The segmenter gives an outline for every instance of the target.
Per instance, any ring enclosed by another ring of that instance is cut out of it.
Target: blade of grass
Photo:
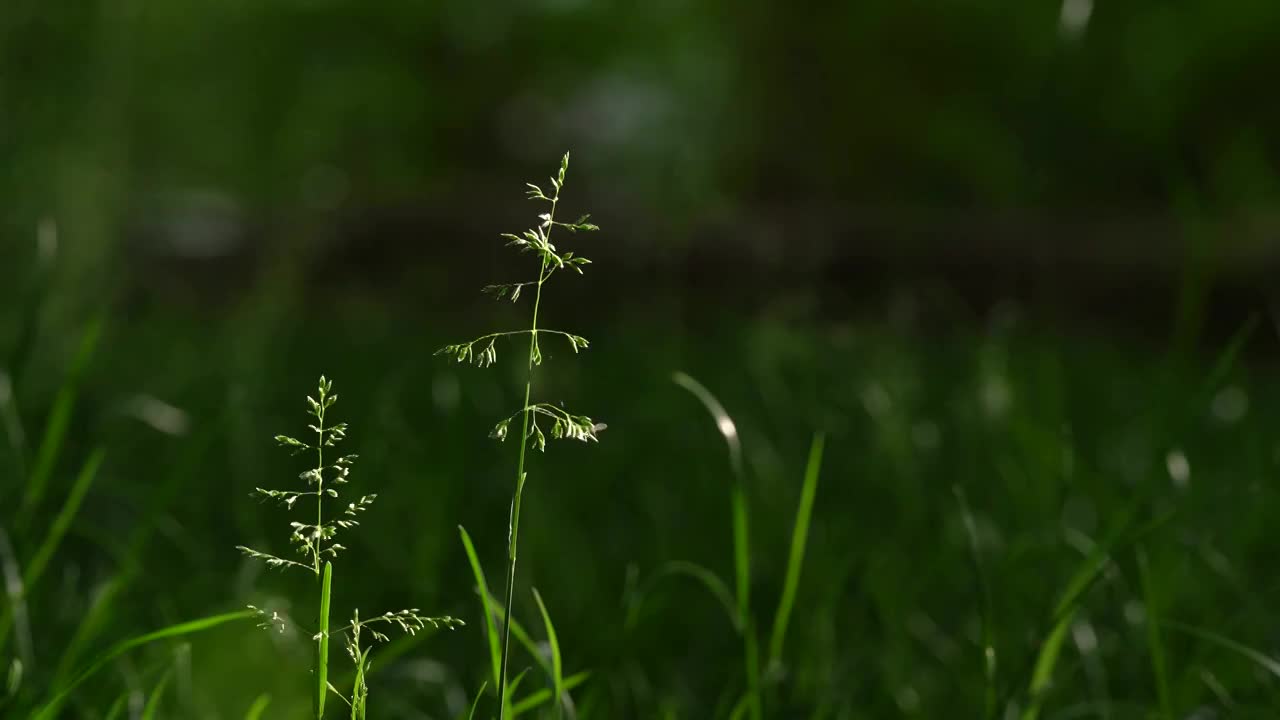
[[[317,678],[315,707],[317,720],[323,718],[328,689],[329,620],[332,578],[332,566],[330,562],[325,562],[320,594],[319,620],[316,673]]]
[[[146,704],[140,717],[140,720],[155,720],[158,714],[159,706],[171,677],[172,669],[166,670],[162,677],[153,690]]]
[[[475,714],[481,698],[483,695],[487,687],[487,681],[482,681],[481,687],[474,698],[467,716],[467,720],[475,720]]]
[[[105,456],[104,451],[99,447],[89,458],[82,467],[63,505],[38,549],[24,569],[20,594],[23,598],[29,595],[38,583],[76,515],[84,498],[96,476]],[[18,606],[12,603],[0,618],[0,649],[4,649],[15,616],[14,611]]]
[[[496,684],[499,680],[501,659],[499,641],[494,624],[495,615],[493,611],[492,597],[487,585],[486,579],[471,539],[465,528],[459,525],[459,530],[470,565],[481,597],[485,620],[484,626],[489,647],[492,670],[492,682]]]
[[[553,700],[553,692],[549,689],[543,688],[531,694],[514,705],[512,709],[513,714],[518,715],[531,711]],[[590,677],[590,673],[585,671],[572,675],[564,680],[563,687],[564,692],[570,692],[585,683]]]
[[[671,576],[684,576],[694,579],[707,589],[710,594],[723,606],[727,617],[736,632],[740,634],[743,630],[733,596],[726,583],[712,571],[696,563],[685,561],[672,561],[662,564],[637,594],[628,615],[627,627],[631,628],[637,623],[640,610],[646,598],[660,579]]]
[[[736,600],[737,604],[738,627],[743,628],[745,673],[751,702],[747,705],[752,720],[762,720],[762,705],[759,689],[758,649],[750,616],[750,572],[749,517],[740,437],[735,423],[715,396],[702,384],[686,373],[678,372],[673,375],[674,382],[694,395],[712,416],[727,444],[734,481],[731,491],[731,503]]]
[[[1280,661],[1263,652],[1239,642],[1219,633],[1199,627],[1175,621],[1165,620],[1161,624],[1165,627],[1189,636],[1212,643],[1239,655],[1252,662],[1260,668],[1275,677],[1280,679]]]
[[[121,716],[124,712],[129,695],[128,691],[121,695],[113,702],[103,720],[115,720]]]
[[[27,593],[38,583],[71,523],[77,513],[105,458],[105,451],[99,447],[91,455],[82,467],[74,482],[72,487],[44,540],[33,557],[27,564],[24,574],[24,584]]]
[[[270,694],[264,693],[256,698],[247,711],[244,720],[260,720],[265,710],[269,705],[271,698]]]
[[[769,665],[774,666],[781,663],[785,637],[793,609],[804,560],[805,552],[825,444],[825,437],[818,433],[813,439],[804,478],[800,502],[797,508],[783,590],[775,616],[770,640]]]
[[[82,378],[94,353],[104,323],[100,316],[90,324],[83,334],[69,373],[57,392],[26,486],[22,501],[18,524],[19,531],[25,531],[35,509],[44,497],[69,427]]]
[[[541,596],[537,589],[533,588],[533,594],[544,622],[551,654],[554,695],[556,699],[554,717],[558,720],[562,717],[562,712],[564,701],[563,667],[559,644],[552,621]]]
[[[81,619],[59,662],[54,674],[55,684],[61,684],[71,673],[84,650],[110,619],[116,599],[122,594],[132,577],[131,574],[119,574],[110,579],[95,595],[88,610]]]
[[[67,683],[53,690],[49,699],[28,720],[51,720],[57,716],[62,704],[73,691],[114,659],[138,647],[161,640],[189,635],[211,629],[230,622],[254,618],[258,615],[250,609],[202,618],[173,625],[120,642],[105,652]]]
[[[989,581],[981,555],[976,524],[962,488],[956,485],[954,492],[960,505],[963,520],[969,543],[971,556],[981,595],[981,614],[984,669],[984,717],[990,720],[995,719],[997,704],[997,691],[996,684],[997,658],[994,641],[992,600]]]
[[[8,602],[4,615],[0,615],[0,649],[3,648],[6,629],[11,623],[17,630],[17,656],[16,660],[27,666],[33,666],[33,642],[22,576],[21,567],[7,532],[0,526],[0,573],[3,577],[5,596]]]
[[[1134,530],[1129,533],[1136,507],[1131,505],[1109,541],[1096,544],[1069,582],[1067,588],[1055,609],[1050,630],[1036,655],[1030,682],[1028,686],[1028,704],[1021,716],[1022,720],[1038,720],[1044,697],[1051,684],[1053,673],[1071,622],[1081,601],[1102,575],[1103,570],[1109,565],[1111,556],[1121,547],[1135,543],[1164,524],[1174,515],[1171,511]]]
[[[1164,646],[1159,623],[1160,612],[1156,605],[1155,589],[1146,553],[1142,546],[1137,547],[1136,556],[1140,582],[1146,613],[1146,623],[1148,646],[1161,717],[1165,720],[1173,720],[1172,707]]]

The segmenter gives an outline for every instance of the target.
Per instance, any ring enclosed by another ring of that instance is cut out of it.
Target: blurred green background
[[[334,379],[357,464],[353,486],[381,497],[336,567],[336,613],[408,606],[467,619],[467,628],[374,652],[373,718],[459,718],[489,672],[479,604],[456,527],[468,528],[493,586],[500,586],[515,447],[487,440],[488,428],[520,404],[519,345],[498,346],[503,363],[483,372],[432,355],[443,344],[522,324],[529,306],[491,303],[478,288],[530,274],[497,236],[535,223],[522,183],[545,177],[569,148],[568,213],[592,212],[603,232],[568,242],[596,261],[585,277],[553,282],[543,309],[555,324],[592,338],[590,352],[549,351],[535,390],[608,424],[599,445],[556,444],[534,459],[522,526],[520,587],[537,586],[554,616],[569,671],[591,671],[574,700],[583,718],[727,718],[743,690],[742,643],[715,600],[687,577],[646,585],[664,562],[698,561],[732,583],[728,459],[713,418],[670,378],[687,371],[718,395],[741,431],[752,520],[753,613],[764,628],[778,603],[810,437],[825,431],[828,445],[785,659],[766,675],[769,718],[1026,717],[1036,660],[1082,567],[1102,567],[1069,615],[1041,717],[1275,717],[1280,679],[1266,661],[1280,649],[1269,535],[1277,463],[1275,273],[1280,267],[1280,99],[1269,82],[1280,69],[1280,5],[1259,0],[1160,2],[617,2],[574,0],[498,3],[321,0],[48,2],[9,0],[0,12],[0,536],[6,581],[36,560],[88,456],[101,448],[106,460],[42,577],[17,604],[11,581],[1,609],[24,617],[0,648],[8,718],[114,642],[162,625],[254,604],[309,614],[309,584],[242,559],[236,544],[284,550],[287,513],[249,498],[252,488],[285,486],[303,468],[270,440],[305,429],[304,398],[322,372]],[[247,623],[124,655],[78,691],[63,716],[96,719],[124,692],[133,718],[164,667],[175,671],[159,717],[238,719],[261,692],[273,694],[266,718],[306,716],[309,636],[265,634]],[[532,596],[523,591],[514,610],[525,626],[540,628]],[[34,508],[21,501],[45,470],[50,491]],[[990,676],[983,657],[987,630],[996,662]]]

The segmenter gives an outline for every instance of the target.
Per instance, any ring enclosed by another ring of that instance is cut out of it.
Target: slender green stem
[[[317,682],[315,707],[317,720],[323,718],[328,689],[327,671],[328,667],[329,633],[329,623],[332,569],[331,563],[326,562],[323,567],[323,575],[320,588],[318,624],[319,628],[316,665],[316,676]],[[324,415],[326,399],[322,391],[317,418],[317,461],[316,478],[317,516],[315,534],[312,544],[313,563],[317,576],[321,576],[320,549],[323,524],[323,511],[324,497],[323,493],[324,445]]]
[[[508,561],[505,591],[505,607],[502,638],[500,670],[497,689],[498,693],[499,720],[505,720],[507,701],[506,697],[511,627],[513,607],[518,538],[518,530],[523,489],[526,478],[525,465],[529,428],[534,411],[530,406],[535,360],[538,355],[538,316],[543,285],[550,276],[548,260],[544,256],[537,281],[531,324],[522,427],[517,467],[517,480],[510,509],[509,528]],[[556,196],[551,201],[550,219],[546,232],[548,239],[554,224],[555,211],[559,193],[557,188]]]

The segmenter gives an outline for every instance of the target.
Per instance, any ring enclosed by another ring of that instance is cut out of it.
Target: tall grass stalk
[[[583,441],[596,441],[600,429],[590,417],[571,414],[556,404],[531,402],[536,369],[543,359],[539,335],[551,335],[565,338],[575,353],[590,346],[586,338],[564,331],[539,328],[539,313],[545,284],[560,270],[572,270],[580,274],[591,261],[571,251],[560,251],[551,241],[556,227],[572,233],[597,231],[586,214],[571,223],[557,221],[556,215],[570,159],[567,152],[562,158],[558,174],[549,179],[551,195],[535,184],[527,184],[527,198],[548,205],[547,211],[538,215],[539,223],[519,235],[503,234],[509,246],[538,257],[538,274],[534,280],[486,286],[482,291],[499,299],[517,300],[531,287],[534,297],[529,329],[487,334],[469,342],[445,346],[438,352],[483,368],[490,366],[497,360],[496,341],[515,336],[528,336],[523,407],[494,426],[491,436],[505,441],[512,421],[519,415],[521,428],[514,489],[510,506],[506,573],[504,593],[506,610],[501,636],[499,671],[496,685],[500,720],[506,717],[507,705],[511,619],[516,575],[521,507],[526,479],[526,451],[530,446],[545,451],[546,434],[539,425],[539,417],[550,423],[549,431],[553,439],[565,438]]]

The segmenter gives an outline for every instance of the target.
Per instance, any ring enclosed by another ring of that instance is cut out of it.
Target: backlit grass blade
[[[29,720],[51,720],[56,717],[63,703],[72,692],[114,659],[138,647],[161,640],[189,635],[211,629],[227,623],[257,617],[252,609],[234,612],[211,616],[174,625],[120,642],[105,652],[67,683],[53,690],[49,699],[31,716]]]
[[[320,597],[319,624],[317,649],[316,680],[316,699],[315,704],[317,720],[323,717],[328,690],[329,621],[332,578],[332,566],[330,562],[326,562],[324,566]]]
[[[812,512],[821,468],[825,442],[824,435],[818,434],[813,438],[803,483],[800,502],[797,508],[783,590],[775,616],[770,641],[769,662],[771,666],[781,662],[785,638],[793,608],[803,565]]]
[[[248,709],[245,716],[244,720],[261,720],[263,714],[270,703],[271,697],[269,694],[265,693],[258,696]]]
[[[99,318],[92,323],[82,336],[80,344],[67,377],[56,394],[50,414],[27,481],[22,503],[18,526],[20,530],[25,530],[34,510],[43,498],[62,448],[69,427],[82,378],[95,350],[104,322]]]
[[[544,622],[551,654],[554,697],[556,698],[554,716],[558,720],[562,715],[564,699],[563,667],[560,649],[554,627],[544,602],[538,590],[534,587],[533,594]]]
[[[471,539],[465,528],[459,526],[460,535],[477,584],[482,603],[485,619],[484,626],[489,649],[492,668],[492,682],[496,684],[499,679],[501,658],[498,635],[494,625],[495,616],[489,590],[482,567],[479,561]]]

